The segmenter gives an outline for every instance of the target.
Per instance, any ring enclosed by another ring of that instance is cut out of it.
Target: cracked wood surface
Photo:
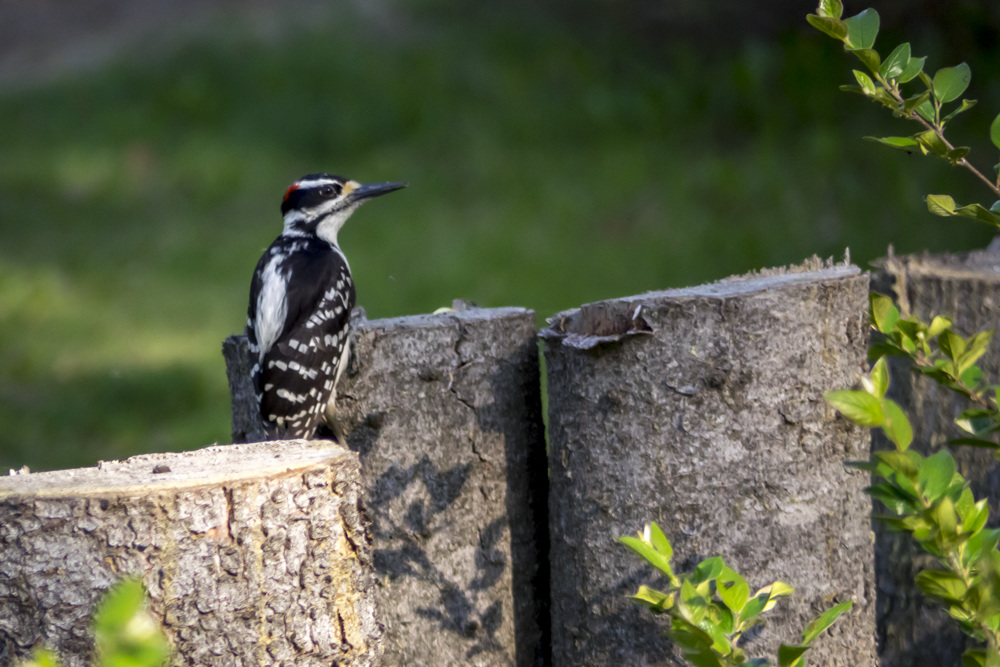
[[[152,607],[175,647],[174,665],[378,665],[383,627],[377,619],[371,547],[361,500],[360,468],[355,454],[327,443],[289,442],[213,447],[185,453],[144,455],[82,469],[0,477],[0,665],[24,656],[40,641],[56,649],[67,667],[88,665],[93,645],[88,624],[101,593],[124,575],[140,576],[150,593]]]
[[[870,537],[870,501],[863,491],[870,479],[844,468],[843,461],[868,458],[868,433],[837,417],[822,399],[823,392],[853,384],[866,367],[868,277],[853,266],[827,264],[814,260],[794,269],[765,271],[704,286],[653,293],[592,304],[556,315],[544,333],[549,401],[551,563],[553,665],[680,665],[654,616],[627,599],[641,584],[658,585],[647,567],[614,539],[641,530],[645,522],[657,521],[672,542],[679,570],[688,570],[701,559],[721,554],[755,589],[779,579],[797,588],[794,597],[779,604],[749,649],[753,656],[774,655],[779,641],[795,641],[807,621],[839,601],[854,599],[856,607],[811,649],[809,660],[821,665],[875,665],[873,558]]]
[[[544,572],[539,573],[539,540],[545,541],[545,465],[534,314],[523,308],[486,309],[461,308],[442,314],[355,322],[351,363],[338,388],[338,424],[346,434],[346,444],[360,455],[372,528],[386,634],[386,662],[401,665],[533,665],[542,646],[545,608]],[[245,339],[232,336],[224,345],[233,396],[234,437],[258,437],[253,399],[246,376],[247,361]]]

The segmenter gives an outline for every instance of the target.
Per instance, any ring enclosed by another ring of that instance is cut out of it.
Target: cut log
[[[867,475],[845,469],[844,461],[868,458],[868,434],[838,416],[823,400],[823,392],[852,385],[866,368],[868,277],[853,266],[824,264],[817,260],[789,270],[766,271],[698,287],[673,290],[590,304],[555,316],[544,333],[549,396],[552,665],[683,665],[664,636],[661,620],[627,599],[642,584],[659,585],[648,567],[615,540],[655,520],[673,543],[676,569],[683,572],[699,560],[720,554],[756,588],[780,579],[797,588],[793,597],[778,604],[760,635],[744,644],[750,656],[774,659],[779,641],[797,643],[807,621],[840,601],[853,600],[856,607],[810,650],[809,663],[852,666],[875,665],[874,588]]]
[[[534,313],[521,308],[489,309],[461,308],[442,314],[355,322],[351,363],[338,388],[337,416],[349,447],[360,454],[366,490],[366,504],[372,516],[375,553],[386,631],[386,662],[401,665],[531,665],[544,658],[547,591],[539,553],[544,553],[546,477]],[[233,336],[224,346],[233,394],[234,436],[259,437],[248,381],[237,369],[247,369],[245,338]]]
[[[919,570],[935,566],[936,561],[920,549],[907,535],[893,534],[876,524],[876,561],[878,585],[877,613],[882,664],[888,667],[935,667],[960,663],[967,639],[950,617],[938,605],[924,597],[913,581]],[[928,321],[937,314],[952,317],[955,329],[965,337],[980,331],[1000,329],[1000,254],[988,250],[959,254],[890,256],[878,263],[882,270],[873,277],[873,290],[893,297],[903,311]],[[926,455],[940,450],[948,440],[966,435],[953,422],[961,411],[971,406],[966,401],[929,379],[913,374],[905,360],[891,358],[891,397],[898,401],[913,423],[915,438],[912,448]],[[990,451],[969,447],[952,447],[959,471],[968,480],[977,499],[989,498],[992,528],[1000,525],[1000,467]],[[978,361],[987,383],[996,383],[1000,377],[1000,337],[994,337],[987,354]],[[878,434],[873,444],[880,449],[892,446]]]
[[[160,619],[175,649],[173,665],[380,665],[382,626],[377,616],[371,545],[362,499],[359,464],[355,454],[329,443],[289,442],[215,447],[185,453],[144,455],[83,469],[0,477],[0,663],[7,664],[41,644],[57,650],[67,667],[88,666],[93,651],[90,623],[96,600],[121,577],[138,575],[150,592],[152,613]]]

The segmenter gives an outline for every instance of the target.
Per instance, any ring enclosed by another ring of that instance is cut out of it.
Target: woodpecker
[[[289,186],[282,199],[283,230],[259,259],[251,283],[247,325],[248,342],[252,360],[251,378],[264,428],[269,439],[312,438],[336,396],[336,385],[349,359],[349,320],[355,301],[355,289],[348,262],[338,243],[338,232],[354,211],[369,199],[406,187],[405,183],[394,182],[363,184],[335,175],[324,173],[305,176]]]

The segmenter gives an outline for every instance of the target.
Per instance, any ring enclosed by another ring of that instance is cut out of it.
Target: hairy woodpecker
[[[259,259],[251,283],[247,325],[248,342],[253,364],[251,377],[265,432],[270,439],[312,438],[335,398],[335,387],[348,362],[349,352],[349,318],[355,302],[355,290],[347,260],[338,243],[337,234],[352,212],[369,199],[407,186],[396,182],[364,184],[325,173],[304,176],[286,190],[282,203],[284,229]]]

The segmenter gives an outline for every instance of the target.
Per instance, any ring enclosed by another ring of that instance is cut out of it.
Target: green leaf
[[[783,582],[778,581],[757,591],[755,597],[765,594],[768,596],[767,601],[764,607],[764,611],[768,611],[774,607],[778,598],[788,596],[794,592],[794,588]]]
[[[982,499],[974,505],[971,510],[962,516],[962,532],[966,534],[974,534],[979,532],[983,527],[988,519],[989,513],[988,503],[986,499]]]
[[[911,58],[904,69],[904,70],[897,78],[897,83],[902,84],[910,81],[922,73],[926,57],[922,57],[918,58]]]
[[[942,352],[950,359],[955,360],[965,351],[966,344],[963,338],[950,330],[944,330],[938,337],[938,345]]]
[[[880,69],[880,55],[873,49],[865,48],[859,49],[849,49],[849,51],[857,57],[865,66],[868,70],[874,74],[878,73]],[[895,107],[896,103],[895,99],[885,94],[883,89],[879,88],[876,93],[883,93],[883,96],[876,94],[876,98],[891,107]]]
[[[966,553],[970,562],[978,561],[982,554],[995,551],[1000,540],[1000,529],[984,529],[970,537],[966,544]]]
[[[674,642],[684,650],[686,654],[691,653],[697,653],[702,651],[709,650],[714,642],[711,636],[706,633],[700,628],[687,622],[682,618],[673,618],[673,626],[670,635]]]
[[[905,99],[904,101],[903,108],[906,114],[910,114],[923,105],[928,104],[930,99],[930,91],[926,90],[918,94]]]
[[[717,653],[723,655],[729,655],[732,651],[732,646],[729,639],[720,627],[707,616],[701,620],[699,627],[713,638],[712,649]]]
[[[656,613],[661,613],[666,611],[673,607],[674,603],[674,595],[665,593],[641,584],[636,594],[628,597],[633,600],[646,606]]]
[[[692,583],[696,584],[717,579],[726,566],[720,557],[711,557],[698,563],[691,575],[690,579]]]
[[[708,602],[705,597],[700,594],[695,587],[688,579],[682,580],[680,602],[678,605],[678,610],[684,620],[698,627],[708,610]]]
[[[885,79],[896,79],[903,73],[910,60],[911,50],[909,43],[903,43],[896,47],[882,63],[879,70],[880,75]]]
[[[918,487],[922,492],[932,503],[941,498],[950,485],[956,470],[956,463],[948,450],[941,450],[925,459],[918,472],[917,481]]]
[[[951,150],[938,133],[933,130],[928,130],[917,134],[913,137],[917,142],[920,149],[924,154],[932,154],[946,159]]]
[[[990,139],[994,146],[1000,149],[1000,113],[994,119],[990,127]]]
[[[945,330],[952,326],[952,320],[946,317],[938,315],[934,317],[928,329],[927,335],[930,337],[937,337]]]
[[[848,33],[847,39],[850,49],[871,49],[874,45],[879,29],[880,21],[878,13],[873,9],[869,8],[854,16],[844,20]]]
[[[94,619],[95,641],[99,658],[98,663],[107,667],[158,667],[163,664],[169,655],[170,647],[160,627],[147,611],[147,598],[145,589],[138,579],[125,579],[110,589],[100,604]]]
[[[853,606],[853,601],[846,601],[835,606],[827,610],[817,618],[808,624],[803,633],[803,644],[809,644],[833,624],[841,615],[850,610]]]
[[[922,103],[916,106],[915,111],[922,117],[929,122],[934,122],[935,116],[935,110],[929,98]],[[922,71],[920,75],[924,75]]]
[[[893,472],[900,473],[905,476],[896,480],[898,484],[902,485],[905,481],[905,477],[916,477],[923,460],[918,453],[909,450],[907,451],[881,451],[873,452],[873,458],[889,467]],[[909,491],[905,486],[904,490]]]
[[[962,656],[962,667],[986,667],[986,653],[985,649],[980,649],[970,648],[965,651]]]
[[[99,633],[111,633],[120,632],[136,614],[142,610],[146,597],[145,590],[140,580],[135,579],[125,579],[114,586],[106,593],[99,606],[94,618],[94,628]]]
[[[950,195],[927,195],[926,200],[929,212],[935,215],[944,216],[949,216],[956,215],[955,211],[956,207],[954,200]]]
[[[884,357],[878,360],[873,366],[871,370],[870,375],[873,390],[873,394],[878,398],[884,397],[889,387],[889,373],[887,364]]]
[[[750,594],[750,587],[743,577],[727,566],[718,578],[718,596],[734,615],[739,615],[749,600]]]
[[[618,538],[620,542],[633,551],[645,560],[651,565],[662,572],[673,581],[675,576],[670,565],[670,557],[657,551],[650,543],[639,538],[626,536]]]
[[[705,647],[696,652],[685,652],[684,655],[685,660],[695,667],[726,667],[726,663],[708,647]]]
[[[955,423],[961,428],[967,432],[979,437],[994,431],[994,421],[998,416],[997,410],[992,408],[971,408],[964,411],[955,419]]]
[[[714,603],[710,608],[710,614],[719,629],[726,635],[732,634],[735,630],[735,617],[731,610],[726,607]]]
[[[808,646],[795,646],[782,643],[779,648],[778,655],[779,667],[793,667],[799,659],[809,648]]]
[[[954,502],[947,496],[943,496],[934,509],[934,516],[939,528],[941,536],[944,540],[952,540],[958,533],[959,518],[955,508]]]
[[[874,473],[879,464],[877,462],[867,461],[845,461],[844,465],[848,467],[872,473]]]
[[[890,399],[885,399],[884,405],[885,423],[882,427],[887,437],[901,450],[906,450],[912,442],[913,438],[913,431],[909,420],[898,404]]]
[[[856,424],[867,427],[881,426],[885,420],[880,400],[867,392],[851,390],[843,390],[825,393],[824,397],[828,403]]]
[[[986,208],[979,204],[971,204],[956,209],[954,214],[968,217],[993,226],[1000,226],[1000,215]]]
[[[823,17],[831,17],[839,20],[842,17],[843,7],[840,0],[820,0],[817,10],[818,14]]]
[[[890,147],[910,152],[919,148],[919,143],[910,137],[882,137],[864,136],[865,140],[873,141]]]
[[[970,358],[973,356],[967,353],[962,358],[960,365],[961,371],[960,380],[965,386],[974,390],[982,380],[983,375],[982,371],[978,366],[974,365],[966,366],[966,359]]]
[[[949,445],[957,445],[978,447],[995,450],[1000,449],[1000,445],[992,441],[978,438],[968,437],[961,437],[947,441]]]
[[[963,99],[959,108],[954,110],[946,116],[945,115],[944,121],[948,121],[950,120],[959,114],[967,111],[972,108],[977,104],[976,100]]]
[[[976,334],[967,341],[967,347],[968,353],[974,352],[977,354],[976,359],[985,352],[992,339],[995,332],[993,331],[984,331]]]
[[[870,293],[870,313],[874,324],[879,331],[886,334],[891,333],[896,323],[899,319],[899,311],[893,303],[890,297],[874,292]]]
[[[911,497],[900,489],[892,484],[884,482],[879,482],[864,490],[873,498],[879,501],[896,514],[901,515],[915,511],[918,505],[915,498]]]
[[[644,531],[644,537],[648,537],[647,541],[660,553],[669,560],[673,554],[672,546],[656,522],[650,522]]]
[[[865,94],[874,95],[877,89],[875,82],[871,79],[869,75],[858,70],[852,70],[855,77]]]
[[[819,16],[810,14],[806,18],[811,25],[829,36],[839,40],[846,40],[848,32],[847,25],[842,21],[836,18]]]
[[[923,570],[916,576],[916,582],[924,595],[949,602],[960,602],[967,592],[967,588],[962,579],[953,573],[940,570]]]
[[[932,88],[934,96],[940,104],[944,104],[958,99],[967,88],[971,80],[971,68],[964,62],[954,67],[948,67],[940,69],[935,74],[932,81]]]
[[[758,615],[763,612],[768,600],[768,595],[757,595],[750,599],[744,606],[739,616],[740,623],[746,623],[753,620]]]

